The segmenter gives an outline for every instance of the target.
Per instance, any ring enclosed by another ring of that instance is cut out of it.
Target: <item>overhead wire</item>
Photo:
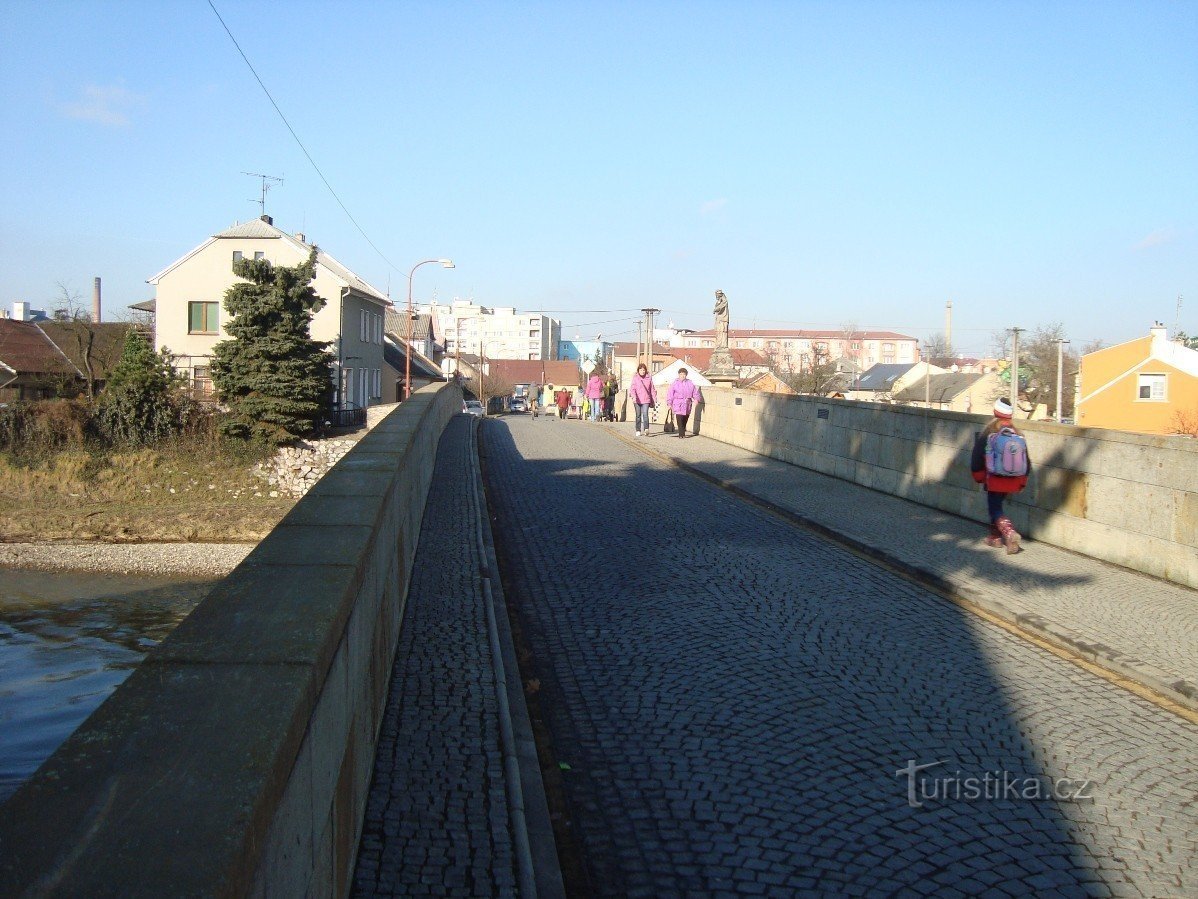
[[[206,0],[215,15],[285,126],[330,193],[357,230],[379,257],[394,271],[401,272],[376,245],[361,226],[337,193],[309,152],[268,89],[222,16],[216,8],[212,0]]]

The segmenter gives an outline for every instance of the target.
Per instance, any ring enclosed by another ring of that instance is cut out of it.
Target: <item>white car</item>
[[[480,401],[476,400],[464,400],[461,412],[481,417],[485,417],[486,413],[485,409]]]

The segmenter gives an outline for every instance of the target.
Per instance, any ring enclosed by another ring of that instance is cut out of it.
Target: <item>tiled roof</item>
[[[706,370],[710,365],[711,356],[714,352],[714,348],[685,348],[675,347],[667,350],[668,354],[702,370]],[[753,349],[734,348],[729,349],[735,366],[768,366],[768,360],[759,352]]]
[[[917,341],[917,338],[890,331],[857,331],[850,334],[843,330],[772,329],[729,329],[729,337],[735,339],[768,339],[772,338],[809,340],[813,339],[826,340],[840,339],[877,340],[894,340]],[[701,331],[696,331],[690,336],[699,337],[715,337],[713,328]]]
[[[488,363],[492,374],[508,379],[514,384],[534,384],[575,385],[579,384],[580,372],[577,362],[570,360],[525,360],[491,359]]]
[[[87,372],[89,358],[94,380],[106,380],[110,372],[119,362],[122,357],[126,336],[132,325],[124,322],[52,322],[39,323],[39,327],[43,332],[71,362],[80,373]],[[91,342],[89,351],[86,342],[89,338]]]
[[[895,381],[914,367],[914,363],[886,364],[880,363],[874,365],[860,375],[855,388],[859,390],[884,391],[891,389]]]
[[[932,402],[943,403],[950,402],[960,394],[968,389],[985,375],[978,373],[950,373],[946,374],[933,374],[928,379],[921,378],[895,395],[894,400],[901,402],[923,402],[926,395]]]
[[[402,339],[406,337],[405,330],[406,308],[402,309],[388,309],[386,313],[385,330],[389,333],[393,334]],[[431,326],[432,318],[427,314],[413,315],[411,339],[416,342],[425,340]]]
[[[313,247],[263,219],[255,219],[234,226],[216,234],[146,281],[153,284],[176,267],[217,240],[228,239],[278,239],[290,244],[306,256]],[[388,298],[322,249],[318,248],[317,263],[327,269],[348,286],[362,294],[384,303],[391,302]]]
[[[77,377],[80,373],[39,327],[38,323],[0,319],[0,364],[10,371],[17,374],[62,375]]]
[[[413,376],[418,377],[439,379],[443,377],[443,373],[432,361],[417,351],[413,351],[411,358],[411,371]],[[401,372],[405,371],[405,348],[401,342],[388,339],[384,341],[384,361],[397,371]]]

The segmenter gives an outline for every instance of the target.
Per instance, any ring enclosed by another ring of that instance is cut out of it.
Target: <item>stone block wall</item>
[[[452,385],[431,385],[419,391],[357,443],[264,540],[144,662],[0,810],[0,894],[4,896],[347,895],[393,657],[438,442],[446,423],[461,407],[461,392]]]
[[[1019,422],[1028,439],[1033,471],[1029,486],[1007,506],[1017,527],[1031,537],[1198,589],[1198,441],[1182,437],[1162,437],[1036,422]],[[974,436],[989,417],[869,403],[775,395],[708,387],[698,418],[699,433],[737,446],[982,522],[986,520],[984,493],[971,480],[968,461]]]

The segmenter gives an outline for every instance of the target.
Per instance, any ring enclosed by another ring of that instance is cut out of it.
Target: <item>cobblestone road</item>
[[[495,681],[483,596],[479,587],[480,552],[475,535],[477,505],[472,477],[475,463],[466,434],[472,419],[459,415],[450,422],[441,441],[428,499],[379,744],[353,888],[357,896],[509,896],[515,894],[517,878],[504,778]]]
[[[1156,707],[945,603],[918,587],[624,444],[599,425],[513,417],[483,423],[489,495],[509,593],[533,650],[541,706],[550,728],[588,881],[573,887],[600,896],[866,894],[1198,896],[1198,729]],[[1066,778],[1090,800],[1033,800],[1048,778]],[[913,765],[936,765],[916,774],[904,774]]]

